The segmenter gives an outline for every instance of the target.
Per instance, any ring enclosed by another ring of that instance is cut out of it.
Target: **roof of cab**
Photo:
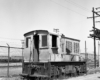
[[[34,31],[30,31],[24,34],[24,36],[31,35],[29,34],[34,34],[34,32],[46,32],[47,34],[50,33],[48,34],[59,36],[58,34],[52,33],[47,30],[32,30]],[[80,41],[80,40],[72,38],[66,37],[63,35],[64,36],[60,36],[63,38],[72,40],[77,41],[81,42]]]
[[[30,31],[24,34],[24,36],[31,35],[29,34],[34,34],[34,32],[43,32],[50,33],[46,30],[32,30],[34,31]]]
[[[61,37],[63,38],[72,40],[80,42],[80,41],[81,40],[72,38],[66,37]]]

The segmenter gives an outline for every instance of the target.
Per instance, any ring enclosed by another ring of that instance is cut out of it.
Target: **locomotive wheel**
[[[23,80],[31,80],[28,78],[22,78],[24,79],[20,79]]]
[[[34,79],[30,79],[33,80],[49,80],[49,78],[41,77],[37,77]]]
[[[75,67],[74,66],[72,76],[76,77],[77,75],[77,71]]]
[[[79,67],[75,67],[76,71],[76,76],[79,76],[80,74],[80,72]]]

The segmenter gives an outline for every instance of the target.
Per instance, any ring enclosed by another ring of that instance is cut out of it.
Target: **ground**
[[[100,73],[93,73],[95,74],[90,74],[82,76],[70,78],[71,79],[62,79],[65,80],[100,80]],[[18,77],[12,77],[8,78],[0,78],[0,80],[20,80],[20,78]]]
[[[90,74],[82,76],[72,78],[68,79],[63,79],[66,80],[100,80],[100,73],[93,73],[95,74]]]
[[[18,77],[11,77],[9,78],[5,77],[7,78],[2,77],[1,79],[0,77],[0,80],[22,80]]]

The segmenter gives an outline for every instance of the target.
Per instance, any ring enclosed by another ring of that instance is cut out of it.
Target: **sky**
[[[93,21],[92,18],[91,19],[87,19],[87,17],[91,17],[92,17],[92,10],[93,6],[95,8],[100,7],[100,0],[0,0],[0,45],[6,45],[7,47],[7,43],[11,46],[21,46],[21,40],[25,39],[24,38],[23,34],[30,31],[38,29],[43,29],[48,30],[52,32],[54,28],[60,29],[59,30],[60,32],[58,33],[62,33],[67,37],[75,38],[80,40],[80,50],[81,52],[85,52],[85,40],[87,44],[87,52],[89,53],[93,53],[93,39],[89,38],[88,37],[91,32],[88,31],[92,30],[93,25]],[[96,27],[100,29],[100,23],[96,23]],[[96,41],[97,47],[97,53],[98,51],[98,41]],[[97,21],[100,20],[99,18],[96,18]],[[99,9],[95,11],[100,11]]]

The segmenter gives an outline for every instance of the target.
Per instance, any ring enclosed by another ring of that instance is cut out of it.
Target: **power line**
[[[24,39],[20,39],[8,38],[0,37],[2,39],[14,40],[22,40]]]
[[[11,42],[5,41],[0,41],[0,45],[6,45],[7,42],[10,46],[15,46],[19,47],[23,45],[20,43]]]
[[[59,5],[69,10],[81,15],[87,17],[86,15],[79,13],[76,11],[64,6],[54,1],[50,0],[51,1],[58,5]]]
[[[90,12],[90,10],[76,3],[72,1],[67,0],[67,2],[76,6],[79,8],[80,8],[86,11]]]

